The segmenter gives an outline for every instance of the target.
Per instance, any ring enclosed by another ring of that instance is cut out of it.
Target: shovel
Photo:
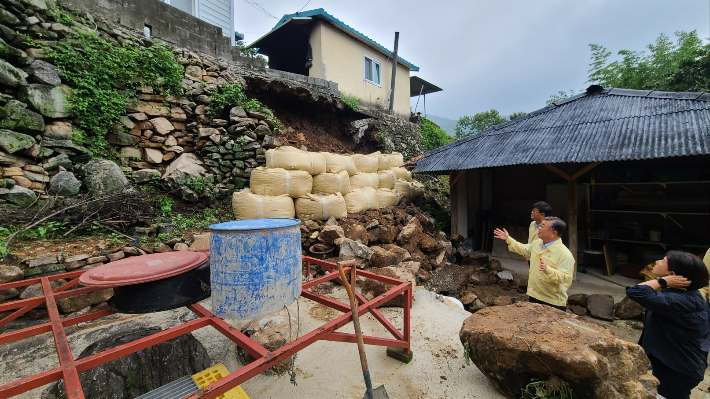
[[[354,294],[354,289],[350,286],[356,282],[356,270],[355,261],[338,262],[338,268],[342,281],[343,285],[347,291],[351,307],[353,321],[361,365],[366,386],[366,392],[362,399],[389,399],[384,384],[373,390],[364,347],[364,343],[359,321],[358,309]],[[346,266],[351,267],[351,284],[348,283],[343,267]]]

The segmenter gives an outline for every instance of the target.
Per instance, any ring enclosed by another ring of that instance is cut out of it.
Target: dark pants
[[[688,377],[668,367],[655,357],[649,356],[652,367],[652,374],[659,380],[660,384],[657,390],[658,394],[662,395],[665,399],[688,399],[692,389],[698,385],[703,380]]]
[[[566,312],[566,306],[559,306],[553,305],[549,303],[542,301],[532,297],[529,297],[529,302],[532,303],[542,304],[545,305],[555,308],[564,312]]]

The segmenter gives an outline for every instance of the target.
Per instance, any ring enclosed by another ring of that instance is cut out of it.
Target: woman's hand
[[[684,277],[679,275],[668,275],[663,277],[666,282],[668,287],[670,288],[683,290],[691,284],[691,281]]]

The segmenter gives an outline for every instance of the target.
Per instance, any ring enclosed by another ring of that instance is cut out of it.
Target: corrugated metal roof
[[[385,47],[326,12],[323,8],[322,8],[284,15],[272,29],[272,30],[254,42],[248,47],[259,47],[261,42],[270,35],[293,18],[304,17],[318,17],[326,19],[343,31],[360,41],[372,47],[381,53],[392,59],[393,53]],[[412,71],[420,71],[418,67],[398,56],[398,63],[401,63]]]
[[[428,152],[423,159],[419,160],[413,172],[428,173],[523,164],[536,164],[569,162],[578,163],[606,161],[634,160],[710,154],[710,96],[705,93],[681,93],[619,89],[602,89],[598,86],[592,86],[585,93],[563,100],[522,117],[499,125]]]

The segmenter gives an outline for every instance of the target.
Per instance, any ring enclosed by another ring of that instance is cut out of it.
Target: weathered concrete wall
[[[61,5],[74,6],[97,17],[101,17],[142,33],[146,24],[152,28],[152,36],[190,50],[205,53],[218,58],[253,63],[254,59],[243,58],[239,56],[238,50],[231,45],[230,39],[222,34],[222,29],[169,5],[156,0],[58,0]]]
[[[356,129],[364,126],[367,131],[373,131],[373,135],[381,142],[385,152],[390,152],[395,151],[403,154],[406,162],[412,158],[424,154],[425,151],[420,131],[420,125],[385,111],[359,106],[358,111],[373,118],[354,122],[352,126]]]

